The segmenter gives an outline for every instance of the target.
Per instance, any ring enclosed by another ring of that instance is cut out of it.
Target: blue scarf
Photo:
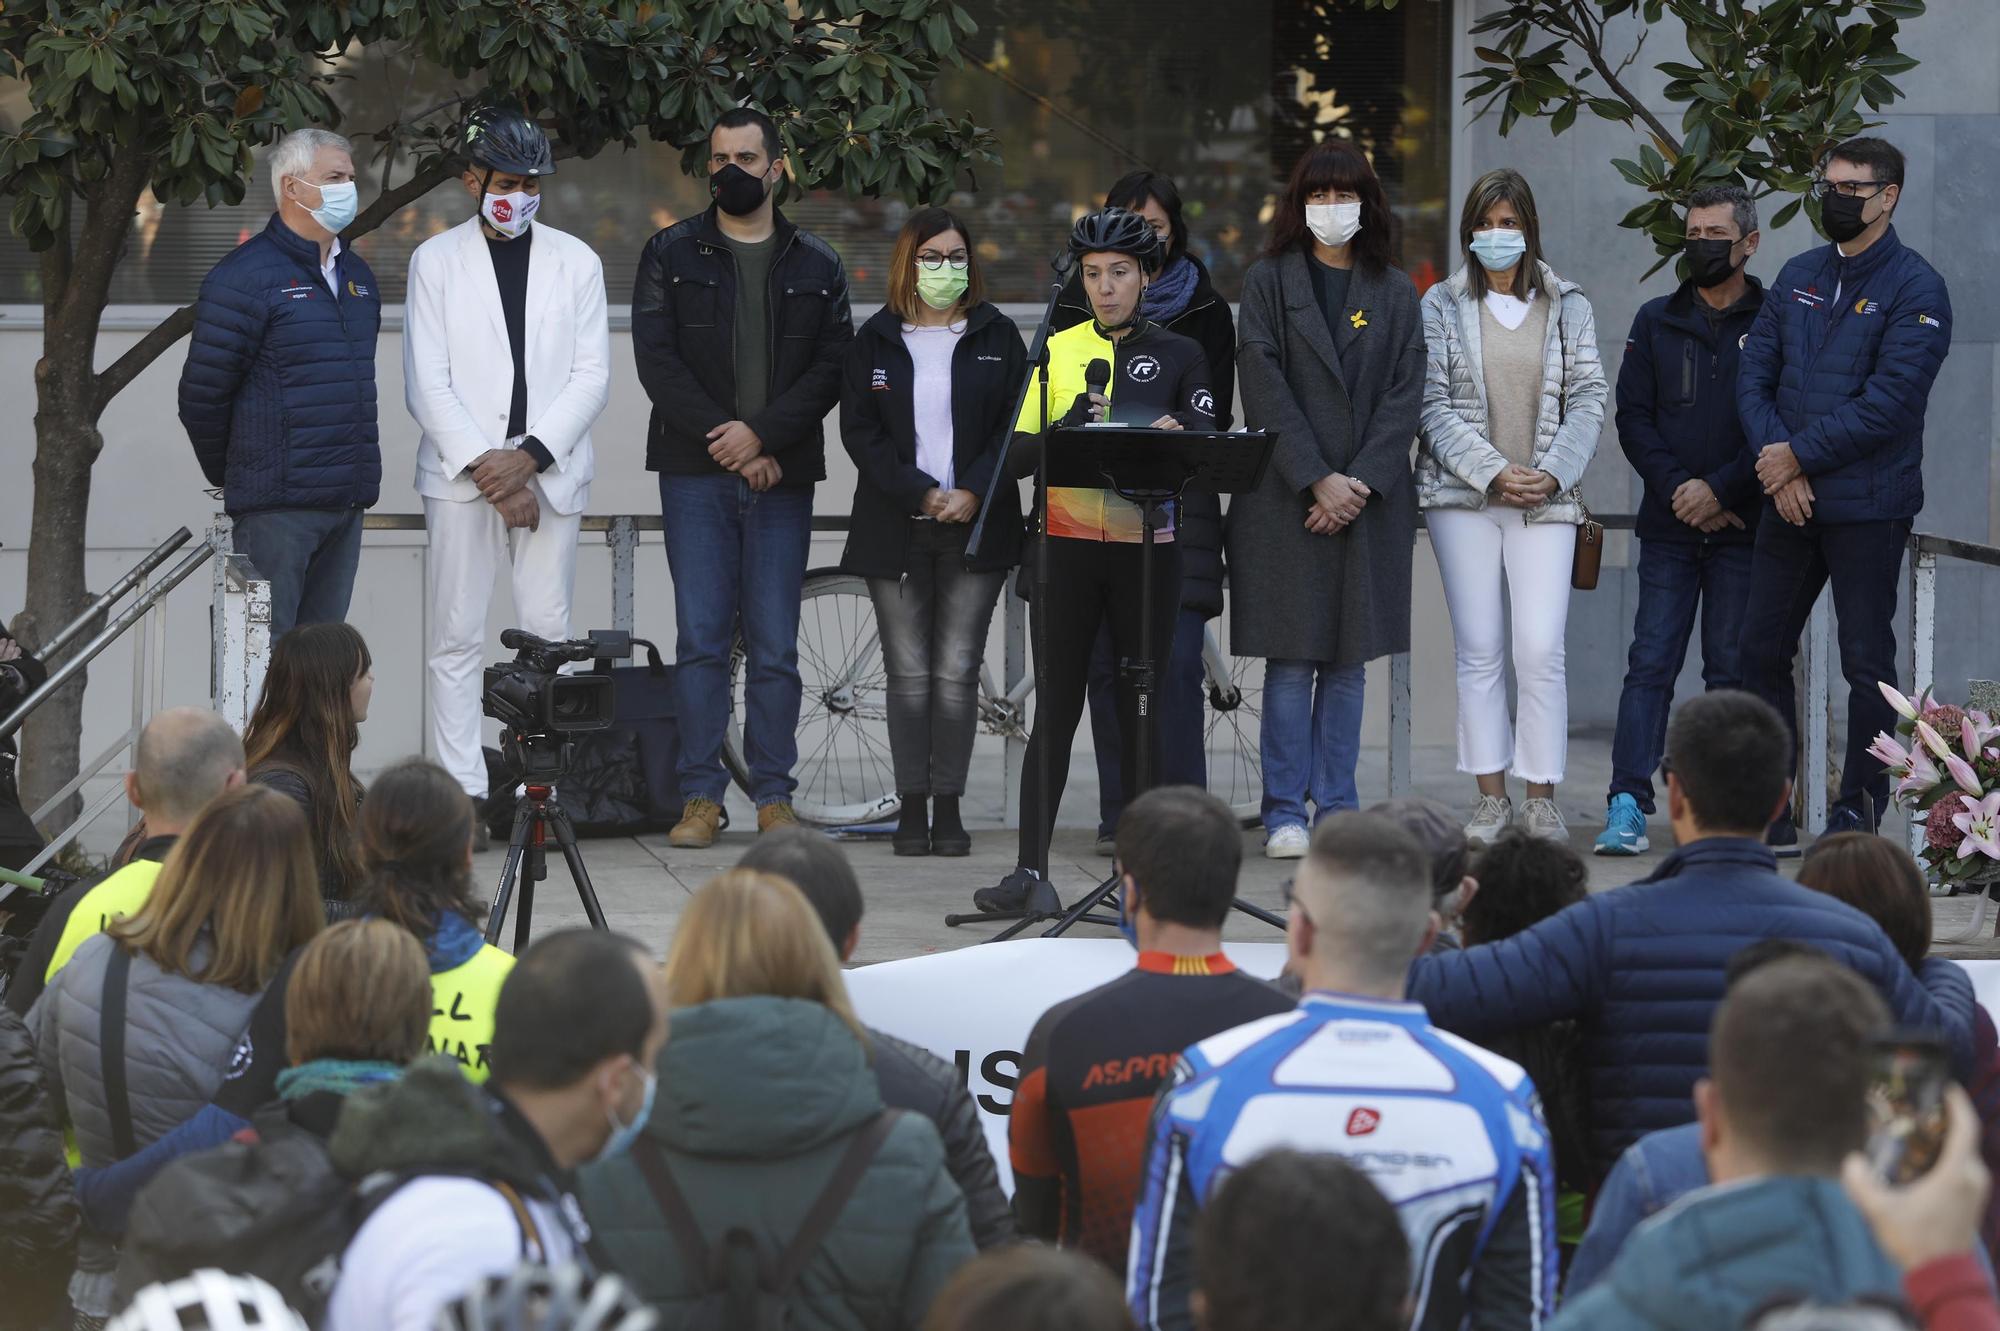
[[[484,938],[479,930],[456,912],[443,912],[436,930],[424,942],[431,972],[436,975],[467,963],[484,945]]]
[[[1142,298],[1141,311],[1143,317],[1166,325],[1186,311],[1198,284],[1201,271],[1192,259],[1184,255],[1168,265],[1149,285]]]
[[[283,1100],[290,1101],[318,1092],[327,1091],[345,1097],[363,1086],[396,1080],[402,1075],[403,1068],[389,1062],[322,1058],[280,1071],[276,1081],[276,1089]]]

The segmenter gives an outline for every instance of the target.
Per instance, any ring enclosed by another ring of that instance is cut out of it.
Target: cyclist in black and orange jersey
[[[1008,1117],[1016,1225],[1024,1235],[1076,1247],[1122,1274],[1139,1189],[1151,1106],[1182,1050],[1217,1033],[1294,1007],[1293,999],[1238,971],[1221,951],[1220,938],[1241,865],[1242,834],[1228,808],[1204,790],[1177,785],[1152,790],[1128,806],[1119,821],[1116,842],[1127,932],[1140,950],[1132,972],[1050,1009],[1037,1021],[1024,1051],[1022,1076]]]
[[[1022,817],[1018,867],[997,885],[974,893],[977,909],[991,912],[1018,911],[1026,904],[1063,794],[1071,743],[1085,704],[1090,662],[1100,627],[1109,621],[1114,660],[1139,656],[1141,511],[1135,504],[1106,489],[1052,488],[1048,494],[1048,594],[1040,649],[1046,656],[1023,779],[1022,808],[1037,809],[1039,745],[1052,744],[1051,779],[1043,821]],[[1142,296],[1161,265],[1165,249],[1145,218],[1124,209],[1107,208],[1078,220],[1068,243],[1094,318],[1050,336],[1048,408],[1059,428],[1106,421],[1160,429],[1215,428],[1215,412],[1206,357],[1201,345],[1139,315]],[[1156,534],[1154,570],[1155,671],[1163,679],[1168,670],[1174,619],[1180,602],[1180,559],[1170,515]],[[1158,770],[1138,780],[1136,756],[1139,717],[1137,689],[1124,677],[1118,681],[1123,790],[1151,784]],[[1022,475],[1036,467],[1047,434],[1039,392],[1030,392],[1016,426],[1015,463]],[[1088,371],[1093,361],[1105,361],[1110,377],[1103,393],[1088,391]]]

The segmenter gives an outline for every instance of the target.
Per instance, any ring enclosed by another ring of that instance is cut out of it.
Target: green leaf
[[[1579,110],[1580,98],[1571,98],[1550,117],[1551,134],[1560,135],[1574,124]]]
[[[1783,227],[1798,215],[1804,203],[1804,198],[1798,198],[1781,207],[1767,225],[1773,230]]]

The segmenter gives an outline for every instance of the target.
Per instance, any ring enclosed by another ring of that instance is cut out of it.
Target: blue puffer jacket
[[[1875,923],[1853,907],[1792,883],[1776,873],[1774,855],[1758,841],[1717,837],[1692,843],[1669,856],[1650,879],[1595,895],[1502,942],[1418,958],[1410,973],[1409,998],[1424,1005],[1435,1025],[1476,1040],[1511,1029],[1573,1019],[1583,1026],[1589,1075],[1592,1165],[1599,1179],[1640,1135],[1693,1120],[1692,1086],[1706,1072],[1709,1029],[1732,954],[1764,938],[1790,939],[1819,948],[1878,987],[1899,1023],[1945,1034],[1962,1077],[1970,1068],[1975,1001],[1969,978],[1956,964],[1932,957],[1915,976]]]
[[[381,310],[375,278],[364,260],[344,246],[336,257],[339,298],[325,284],[315,243],[296,234],[274,214],[264,232],[236,248],[211,270],[200,289],[192,340],[179,385],[179,412],[208,483],[224,489],[225,508],[232,517],[268,509],[369,507],[378,497],[381,467],[378,439],[375,355]]]
[[[1737,395],[1740,415],[1752,454],[1771,443],[1789,442],[1815,493],[1814,520],[1837,523],[1914,518],[1923,506],[1922,437],[1929,392],[1951,344],[1952,312],[1945,282],[1920,254],[1902,244],[1892,226],[1881,239],[1851,260],[1830,244],[1808,251],[1784,265],[1742,349]]]

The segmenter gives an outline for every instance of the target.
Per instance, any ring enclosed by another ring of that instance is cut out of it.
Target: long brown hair
[[[1359,196],[1362,210],[1360,228],[1349,244],[1357,262],[1377,274],[1392,262],[1395,221],[1375,169],[1359,148],[1346,139],[1330,138],[1313,145],[1295,164],[1272,218],[1270,235],[1264,253],[1274,258],[1298,248],[1309,251],[1314,240],[1305,220],[1306,201],[1313,193],[1323,190],[1350,191]]]
[[[949,231],[957,231],[965,240],[968,259],[968,287],[955,310],[962,315],[985,300],[985,283],[973,237],[965,222],[955,213],[943,207],[928,207],[911,214],[900,231],[890,260],[886,304],[906,322],[914,321],[922,305],[917,289],[917,252],[925,243]]]
[[[409,1063],[425,1052],[433,1001],[430,971],[422,945],[409,932],[385,920],[342,920],[307,943],[285,988],[286,1057],[294,1065],[324,1058]]]
[[[1875,921],[1913,971],[1921,967],[1931,948],[1933,922],[1928,885],[1924,873],[1906,847],[1887,837],[1850,831],[1819,839],[1805,856],[1795,879],[1799,884],[1851,905]]]
[[[764,995],[803,999],[826,1005],[868,1046],[867,1036],[847,996],[837,956],[819,917],[802,891],[786,878],[741,868],[720,873],[697,892],[679,920],[666,962],[669,1006],[679,1008],[724,998]]]
[[[358,842],[364,874],[354,899],[362,913],[381,916],[423,939],[431,936],[447,911],[477,925],[480,909],[473,898],[469,850],[474,828],[474,811],[469,797],[441,767],[421,759],[410,759],[392,766],[377,777],[358,818]]]
[[[1474,232],[1481,228],[1485,214],[1498,204],[1508,204],[1517,212],[1526,245],[1513,295],[1525,300],[1541,285],[1540,266],[1544,262],[1537,209],[1526,178],[1513,168],[1497,168],[1482,175],[1470,188],[1461,213],[1459,236],[1471,294],[1475,300],[1483,300],[1490,286],[1486,270],[1470,249]]]
[[[130,917],[107,926],[106,932],[133,952],[146,956],[166,972],[247,993],[258,992],[272,980],[286,956],[321,930],[324,920],[305,816],[294,801],[274,790],[252,785],[226,792],[206,807],[169,852],[147,902]],[[192,954],[205,933],[212,947],[206,964],[196,971]]]
[[[345,893],[361,878],[361,868],[355,844],[355,825],[362,789],[351,773],[349,761],[360,737],[352,703],[352,686],[373,664],[363,637],[347,623],[319,623],[293,628],[276,643],[259,700],[244,737],[247,764],[252,777],[268,767],[296,770],[310,790],[313,841],[323,863],[332,869],[338,891]]]

